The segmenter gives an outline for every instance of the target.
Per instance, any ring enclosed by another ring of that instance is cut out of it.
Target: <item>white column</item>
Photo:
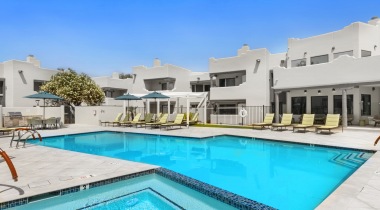
[[[207,124],[207,97],[205,97],[204,106],[204,110],[203,123],[206,124]]]
[[[1,104],[0,107],[0,128],[3,128],[3,108]]]
[[[346,89],[342,89],[342,125],[345,129],[347,126],[347,93]]]
[[[147,99],[146,104],[147,113],[150,113],[150,101],[151,100]]]
[[[275,122],[278,123],[279,123],[279,94],[282,92],[275,92]]]
[[[126,102],[127,101],[123,100],[123,116],[126,117],[127,116],[126,113],[127,113],[126,110]]]
[[[157,114],[156,118],[157,118],[160,111],[160,100],[157,100]]]
[[[167,121],[170,121],[170,115],[171,111],[170,108],[170,97],[168,100],[168,116]]]
[[[176,102],[177,110],[177,115],[179,112],[179,99],[178,97]]]
[[[186,124],[188,128],[189,126],[189,117],[190,107],[190,103],[189,98],[186,98],[186,107],[187,105],[186,109],[187,115]]]

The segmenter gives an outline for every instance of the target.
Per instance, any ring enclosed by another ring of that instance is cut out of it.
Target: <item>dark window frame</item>
[[[302,96],[298,97],[291,97],[291,113],[298,115],[305,114],[306,112],[307,97],[305,96]],[[299,106],[296,106],[295,103],[299,103]]]

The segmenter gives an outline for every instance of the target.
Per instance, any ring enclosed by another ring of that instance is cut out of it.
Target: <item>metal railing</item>
[[[263,122],[266,113],[271,113],[271,106],[246,106],[242,107],[222,107],[206,108],[206,123],[216,124],[237,125],[248,125],[254,123]],[[198,119],[200,123],[204,123],[205,119],[204,114],[205,114],[204,107],[198,108],[190,108],[190,112],[194,113],[198,112],[199,114]],[[168,119],[173,119],[176,113],[186,113],[187,110],[185,106],[178,107],[172,107],[170,111],[171,115]],[[128,109],[134,113],[142,113],[142,117],[146,112],[146,107],[131,107]],[[156,114],[156,107],[151,107],[151,112]],[[161,113],[167,113],[167,107],[160,110]],[[239,115],[242,109],[246,110],[245,115]]]

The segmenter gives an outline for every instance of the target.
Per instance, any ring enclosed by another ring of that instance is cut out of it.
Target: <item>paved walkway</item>
[[[0,138],[0,146],[11,156],[19,174],[19,182],[13,182],[5,162],[0,162],[0,201],[13,200],[18,198],[25,197],[100,180],[114,177],[154,168],[155,166],[151,165],[80,153],[33,145],[18,149],[9,148],[9,137]],[[280,131],[222,128],[207,128],[193,127],[168,131],[155,129],[107,127],[80,125],[72,125],[67,128],[56,130],[44,130],[40,132],[43,136],[48,136],[106,130],[172,135],[198,137],[202,137],[225,134],[245,136],[259,138],[273,139],[296,142],[354,148],[370,150],[380,150],[380,145],[374,147],[373,142],[380,134],[380,128],[371,128],[352,127],[342,132],[337,129],[333,135],[317,134],[312,132],[300,133],[293,133],[289,131]],[[380,153],[377,153],[358,170],[320,205],[318,209],[380,209],[380,200],[375,198],[380,197],[380,160]]]

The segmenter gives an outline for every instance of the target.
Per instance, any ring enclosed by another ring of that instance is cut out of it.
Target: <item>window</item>
[[[370,116],[371,114],[371,95],[367,94],[362,94],[361,97],[361,115],[366,116]]]
[[[219,79],[219,85],[220,87],[224,87],[235,86],[235,78],[222,78],[224,79]]]
[[[320,56],[311,57],[310,59],[311,65],[319,64],[324,63],[325,63],[329,62],[328,55],[322,55]]]
[[[314,114],[327,114],[328,112],[328,97],[326,96],[315,96],[311,97],[311,113]]]
[[[361,57],[367,57],[371,56],[371,51],[361,50]]]
[[[232,115],[236,115],[237,113],[237,109],[235,105],[236,104],[222,104],[220,105],[219,106],[219,114]]]
[[[293,114],[295,114],[300,115],[306,113],[306,97],[292,97],[291,100],[291,109]]]
[[[207,92],[211,91],[210,90],[210,85],[205,85],[204,87],[204,91]]]
[[[342,116],[342,95],[334,95],[333,98],[333,113],[336,114],[341,114]],[[352,115],[353,113],[353,95],[347,95],[347,114]]]
[[[203,85],[192,85],[192,92],[203,92]]]
[[[166,82],[164,83],[162,83],[161,86],[161,90],[168,90],[168,88],[166,87],[168,87]]]
[[[347,51],[335,53],[333,54],[334,58],[335,59],[339,57],[339,56],[346,55],[353,56],[353,51],[351,50],[352,51]]]
[[[45,83],[45,81],[39,80],[34,80],[34,91],[40,92],[38,91],[40,91],[40,87]]]
[[[291,63],[291,67],[295,67],[306,66],[306,58],[302,58],[304,59],[292,60]]]

